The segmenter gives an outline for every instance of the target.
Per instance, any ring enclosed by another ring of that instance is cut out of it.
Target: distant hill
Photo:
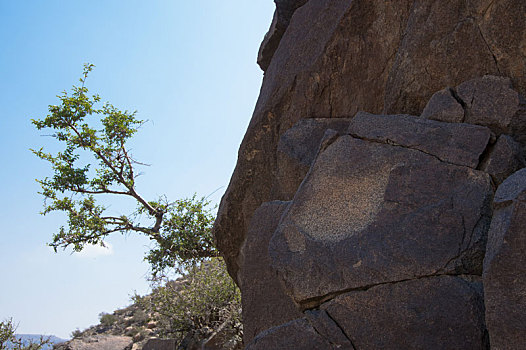
[[[37,334],[16,334],[16,338],[21,338],[24,342],[25,343],[29,343],[30,341],[37,342],[40,340],[41,335]],[[53,336],[43,336],[42,334],[42,337],[47,338],[49,338],[51,342],[52,343],[43,347],[43,350],[51,350],[53,346],[53,344],[56,344],[67,341],[67,339],[62,339],[52,335]],[[12,348],[7,348],[10,349]]]

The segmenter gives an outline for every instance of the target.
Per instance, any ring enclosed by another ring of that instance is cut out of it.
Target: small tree
[[[9,349],[18,350],[41,350],[46,345],[51,344],[50,340],[41,336],[38,342],[29,341],[25,342],[20,338],[15,335],[16,327],[13,323],[11,318],[1,322],[0,323],[0,350],[5,350]]]
[[[107,102],[98,107],[101,98],[96,94],[89,97],[85,82],[94,65],[85,64],[80,87],[73,86],[70,95],[66,92],[58,96],[60,105],[49,105],[49,114],[43,119],[31,120],[37,129],[51,129],[53,138],[65,146],[64,150],[55,154],[47,153],[42,149],[32,150],[35,155],[51,164],[54,172],[54,177],[39,180],[45,200],[43,215],[55,211],[66,212],[68,219],[67,226],[60,228],[50,244],[54,249],[70,247],[79,252],[88,244],[104,245],[104,239],[109,235],[116,232],[124,233],[133,232],[146,235],[156,243],[145,259],[150,262],[154,275],[172,267],[183,269],[204,259],[217,256],[219,252],[214,248],[211,230],[213,216],[208,208],[209,202],[195,197],[170,202],[164,196],[152,201],[144,198],[138,191],[136,185],[137,172],[136,167],[141,164],[133,158],[126,144],[144,122],[136,118],[136,112],[122,111]],[[117,196],[130,198],[136,202],[138,208],[132,213],[117,216],[108,214],[107,208],[96,201],[103,195]],[[95,165],[85,161],[86,157],[94,160]],[[149,226],[143,223],[149,221]]]

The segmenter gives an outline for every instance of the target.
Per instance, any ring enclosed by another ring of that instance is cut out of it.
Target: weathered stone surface
[[[359,112],[353,119],[349,128],[349,133],[358,138],[392,144],[422,151],[437,157],[442,161],[458,165],[463,165],[476,168],[479,162],[479,158],[486,148],[491,134],[489,129],[475,125],[446,123],[422,119],[406,115],[375,115],[363,112]]]
[[[526,190],[526,167],[513,174],[502,183],[498,188],[495,194],[494,202],[497,206],[501,206],[507,202],[512,201],[518,197],[520,193]]]
[[[501,135],[491,149],[488,155],[481,165],[481,170],[482,170],[490,174],[497,185],[501,184],[506,178],[519,169],[526,165],[521,145],[513,140],[512,136],[506,135]]]
[[[296,9],[305,4],[309,0],[275,0],[276,8],[271,25],[262,42],[258,54],[257,63],[263,71],[266,71],[284,33],[285,32]]]
[[[483,276],[486,313],[486,320],[492,349],[521,349],[525,346],[526,322],[526,184],[526,167],[514,174],[500,185],[495,196],[495,204],[497,208],[493,217],[489,234],[486,255],[484,261],[484,272]]]
[[[428,102],[421,115],[422,118],[453,123],[460,123],[464,121],[464,110],[460,102],[456,99],[454,90],[450,88],[446,88],[435,93]]]
[[[287,293],[304,307],[312,307],[336,293],[353,288],[361,288],[375,284],[410,279],[441,273],[480,274],[489,219],[490,203],[493,193],[488,174],[469,168],[442,162],[432,155],[408,148],[360,140],[347,135],[340,137],[319,155],[283,217],[270,243],[269,252],[274,266],[285,283]]]
[[[141,350],[175,350],[176,348],[176,341],[173,339],[149,339],[144,345]]]
[[[406,0],[396,2],[361,0],[357,1],[339,0],[332,1],[310,0],[296,11],[265,74],[262,88],[253,116],[239,152],[238,162],[229,186],[221,202],[214,228],[214,234],[219,248],[226,260],[230,272],[236,281],[239,266],[238,255],[252,214],[261,203],[272,200],[271,191],[275,184],[274,177],[277,172],[276,149],[280,136],[300,119],[306,117],[353,116],[359,109],[377,113],[382,110],[383,91],[388,72],[387,66],[391,63],[405,26],[404,21],[409,11],[412,1]]]
[[[472,1],[475,7],[476,13],[480,16],[478,21],[481,35],[484,39],[496,62],[499,74],[497,74],[511,77],[513,85],[522,95],[526,95],[526,27],[524,19],[526,12],[526,2],[519,0],[501,0],[497,1],[487,0]]]
[[[524,101],[517,91],[513,90],[510,78],[493,76],[484,76],[484,77],[471,80],[460,84],[456,89],[458,95],[465,104],[466,113],[464,121],[468,123],[487,126],[498,135],[503,133],[510,134],[520,134],[526,132],[526,126],[520,124],[524,121],[520,117],[519,113],[523,107]]]
[[[302,316],[297,309],[291,298],[284,293],[281,285],[270,265],[270,259],[268,255],[268,245],[271,237],[277,226],[282,214],[290,203],[275,201],[266,203],[256,210],[247,234],[247,238],[242,250],[241,288],[244,331],[243,338],[245,344],[250,343],[255,336],[264,330],[287,322]]]
[[[240,149],[237,166],[219,209],[214,231],[219,249],[226,258],[230,273],[236,280],[239,266],[238,255],[252,214],[261,203],[273,200],[272,190],[276,185],[277,164],[276,149],[280,136],[301,118],[318,117],[351,117],[361,110],[373,113],[405,114],[420,115],[429,98],[437,91],[447,86],[456,86],[466,80],[489,74],[510,76],[514,87],[522,94],[526,93],[525,54],[526,39],[525,2],[520,0],[505,0],[497,2],[482,0],[425,1],[341,0],[311,0],[295,11],[265,74],[262,89],[250,124]]]
[[[75,339],[62,344],[57,345],[53,348],[60,350],[131,350],[133,343],[132,338],[123,336],[99,335],[93,335],[85,338]]]
[[[251,343],[247,345],[246,350],[270,350],[289,349],[306,350],[319,349],[321,350],[328,349],[332,350],[333,348],[328,340],[324,339],[310,324],[305,318],[302,318],[291,321],[287,323],[270,329],[259,334]]]
[[[440,350],[447,349],[480,350],[487,349],[485,336],[484,309],[481,283],[466,281],[459,277],[439,276],[376,286],[363,291],[355,291],[344,294],[321,306],[343,329],[357,349],[413,349]]]
[[[325,310],[309,310],[304,313],[306,317],[314,328],[321,336],[329,341],[334,348],[341,349],[354,349],[354,348],[350,340],[345,334],[341,328],[335,322],[329,315]]]
[[[385,92],[384,113],[393,114],[404,113],[418,115],[433,92],[437,91],[447,86],[455,86],[470,79],[488,74],[507,76],[511,77],[515,87],[523,94],[526,90],[526,56],[524,49],[526,42],[526,26],[524,19],[526,8],[524,1],[516,0],[495,1],[485,0],[461,0],[443,1],[435,0],[414,2],[405,30],[403,39],[398,48],[394,65],[390,69],[390,73]]]
[[[303,180],[309,169],[317,153],[322,139],[326,130],[331,129],[341,133],[346,131],[351,119],[310,118],[301,120],[283,134],[280,139],[277,149],[277,174],[272,196],[281,200],[290,200]]]

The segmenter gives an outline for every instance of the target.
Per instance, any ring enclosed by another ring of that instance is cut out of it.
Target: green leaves
[[[219,333],[220,345],[222,349],[237,349],[241,343],[242,332],[241,317],[241,298],[239,290],[228,274],[224,261],[220,258],[213,258],[205,262],[190,267],[185,275],[175,281],[166,281],[161,278],[154,278],[154,289],[150,295],[143,297],[135,296],[134,300],[139,306],[148,310],[153,316],[161,332],[162,337],[175,338],[180,345],[185,339],[193,338],[196,344],[200,344],[214,334]]]
[[[150,251],[145,259],[151,264],[153,275],[162,274],[165,269],[178,266],[182,271],[188,267],[211,257],[220,255],[214,246],[212,231],[214,216],[209,208],[210,203],[203,198],[198,200],[195,195],[191,198],[178,200],[172,203],[155,202],[151,204],[165,212],[163,222],[160,231],[154,238],[158,245]]]
[[[66,213],[68,223],[60,228],[49,245],[55,249],[71,247],[78,252],[88,244],[104,244],[105,237],[115,232],[125,233],[134,232],[147,235],[156,243],[146,258],[150,263],[155,274],[160,274],[167,268],[178,267],[181,271],[205,259],[219,255],[213,245],[211,230],[213,219],[206,200],[194,197],[170,202],[163,196],[156,201],[147,201],[137,192],[135,167],[140,165],[128,150],[127,143],[144,122],[136,118],[136,112],[123,111],[107,102],[99,106],[100,96],[96,94],[89,96],[85,85],[88,75],[95,67],[91,64],[85,64],[79,87],[73,86],[70,92],[64,92],[58,96],[59,104],[49,106],[49,113],[45,118],[31,120],[38,130],[50,129],[55,140],[65,148],[55,154],[45,152],[43,148],[31,152],[51,165],[54,175],[38,181],[42,188],[41,193],[45,199],[43,215],[56,211]],[[96,201],[102,195],[126,197],[134,199],[138,206],[135,212],[117,216],[106,213],[108,209]]]

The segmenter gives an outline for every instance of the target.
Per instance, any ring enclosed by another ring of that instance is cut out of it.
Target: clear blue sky
[[[134,289],[142,295],[149,290],[145,279],[148,267],[142,260],[150,242],[145,238],[116,236],[109,239],[111,251],[91,250],[79,255],[68,252],[53,253],[45,244],[64,218],[59,215],[43,217],[38,214],[43,205],[35,179],[51,175],[49,166],[31,154],[29,149],[43,146],[53,149],[52,139],[31,127],[30,118],[43,118],[46,114],[48,105],[57,103],[56,95],[76,84],[85,62],[96,64],[86,86],[121,109],[139,110],[139,118],[149,120],[132,144],[135,158],[150,164],[139,181],[139,190],[149,199],[165,193],[171,199],[191,196],[194,192],[206,196],[221,187],[210,199],[218,203],[235,165],[238,148],[251,116],[261,83],[262,73],[256,63],[258,47],[271,21],[274,5],[272,0],[224,0],[162,1],[110,0],[82,1],[0,0],[0,145],[2,170],[0,174],[1,197],[0,204],[0,320],[11,316],[19,325],[18,333],[43,333],[66,337],[77,327],[82,329],[98,322],[98,314],[128,305]]]

